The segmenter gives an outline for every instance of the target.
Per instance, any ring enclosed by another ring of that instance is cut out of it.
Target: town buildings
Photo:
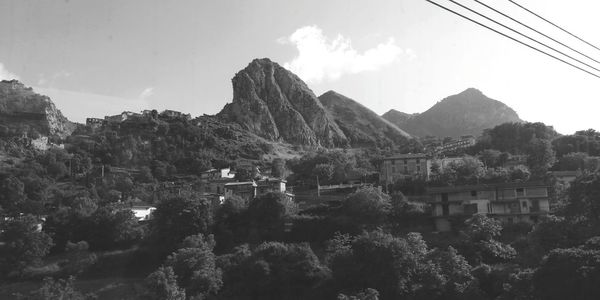
[[[550,210],[548,191],[549,186],[543,183],[525,182],[527,183],[512,183],[463,186],[439,187],[428,188],[435,226],[438,231],[449,231],[455,221],[460,223],[475,214],[484,214],[498,219],[507,224],[521,222],[534,223],[538,221],[539,216],[548,214]]]
[[[409,178],[417,178],[428,179],[430,174],[431,160],[426,154],[402,154],[384,158],[381,165],[379,177],[380,184],[387,186],[396,182],[399,180]]]
[[[446,142],[442,145],[440,149],[440,153],[443,154],[454,153],[458,151],[464,150],[475,145],[476,141],[475,137],[468,135],[466,136],[462,136],[458,139],[447,142]]]

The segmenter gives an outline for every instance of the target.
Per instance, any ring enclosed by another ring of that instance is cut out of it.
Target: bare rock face
[[[288,142],[293,144],[312,145],[318,145],[326,147],[344,147],[348,145],[348,140],[342,131],[315,95],[300,78],[267,58],[253,60],[246,68],[236,74],[232,80],[234,93],[233,101],[225,106],[218,116],[228,121],[238,123],[244,128],[260,136],[271,140]]]
[[[75,124],[66,119],[56,107],[49,97],[35,93],[32,88],[28,87],[16,80],[8,81],[4,80],[0,82],[0,125],[4,126],[14,131],[18,132],[27,133],[33,130],[42,135],[55,135],[63,137],[70,134],[75,128]]]

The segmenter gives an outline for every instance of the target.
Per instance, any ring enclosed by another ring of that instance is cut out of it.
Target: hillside
[[[63,137],[67,136],[75,129],[75,125],[64,117],[60,111],[55,106],[49,97],[35,93],[31,88],[16,80],[8,81],[4,80],[0,82],[0,124],[2,130],[7,134],[11,134],[22,135],[23,133],[47,135],[57,135]]]
[[[409,120],[410,119],[418,115],[419,114],[409,114],[395,110],[396,109],[392,109],[387,112],[381,116],[381,117],[390,122],[393,124],[403,124]]]
[[[401,128],[410,134],[423,137],[428,135],[442,137],[449,136],[453,137],[463,135],[480,135],[484,129],[488,129],[500,124],[508,122],[523,122],[514,110],[501,102],[487,97],[480,91],[474,88],[470,88],[458,94],[450,96],[440,101],[428,110],[422,113],[409,118],[403,118],[403,113],[398,114],[391,111],[383,115],[384,118]]]
[[[294,144],[309,145],[318,145],[326,147],[343,147],[348,145],[348,139],[315,95],[301,79],[278,64],[266,59],[254,59],[246,68],[238,72],[232,80],[233,88],[233,101],[227,104],[218,115],[222,120],[239,124],[245,129],[264,138],[275,141],[283,141]]]
[[[376,146],[389,145],[401,143],[405,143],[411,136],[394,125],[359,103],[351,99],[333,91],[329,91],[318,97],[320,101],[333,117],[350,142],[351,146],[367,146],[371,145]]]

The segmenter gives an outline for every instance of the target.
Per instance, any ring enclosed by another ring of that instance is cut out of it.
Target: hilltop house
[[[485,214],[509,224],[519,222],[536,223],[540,215],[545,215],[549,213],[548,184],[527,182],[525,183],[515,183],[465,186],[439,187],[429,188],[427,192],[430,196],[430,203],[432,207],[432,215],[435,221],[435,226],[438,231],[451,231],[451,224],[455,221],[461,222],[465,219],[475,214]]]
[[[135,205],[131,207],[131,210],[134,214],[138,221],[146,221],[151,219],[152,214],[156,209],[155,207],[148,205]]]
[[[440,151],[442,154],[447,153],[452,153],[457,151],[466,149],[476,144],[476,139],[472,136],[468,135],[466,136],[462,136],[458,139],[445,143],[441,146],[441,151]]]
[[[431,159],[425,154],[419,153],[421,154],[402,154],[384,158],[380,170],[379,179],[381,184],[388,185],[394,183],[400,179],[411,178],[417,178],[429,179],[431,164]]]

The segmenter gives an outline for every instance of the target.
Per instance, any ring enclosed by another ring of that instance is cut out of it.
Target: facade
[[[459,139],[445,143],[441,146],[441,153],[448,153],[453,152],[471,147],[471,146],[475,145],[476,141],[476,139],[472,136],[461,136],[460,139]]]
[[[86,121],[86,125],[94,129],[96,129],[102,127],[104,124],[104,119],[94,118],[87,118]]]
[[[506,184],[463,186],[429,188],[430,202],[437,231],[449,231],[453,220],[461,221],[475,214],[484,214],[498,219],[507,224],[521,222],[536,223],[540,215],[545,215],[549,213],[548,185],[541,183],[511,183]]]
[[[380,170],[379,179],[381,184],[387,185],[392,184],[401,179],[410,178],[419,178],[428,179],[430,174],[431,160],[426,154],[402,154],[384,158]]]
[[[165,110],[160,113],[161,116],[173,118],[183,118],[187,120],[191,120],[191,115],[189,114],[183,114],[182,112],[171,110]]]
[[[132,206],[131,209],[138,221],[143,221],[150,220],[152,214],[156,209],[155,207],[147,205],[140,205],[136,206]]]
[[[212,169],[205,171],[200,174],[200,182],[202,186],[203,192],[223,195],[225,192],[224,188],[225,184],[229,183],[234,182],[235,173],[229,168],[224,168],[222,169]]]
[[[579,171],[554,171],[550,172],[553,177],[556,178],[557,182],[561,184],[566,187],[569,187],[572,182],[579,176],[583,173],[582,172],[578,170]]]
[[[224,193],[225,199],[232,197],[234,195],[238,196],[242,198],[248,202],[255,198],[257,194],[257,184],[253,181],[249,181],[247,182],[233,182],[225,184],[224,189]]]
[[[295,196],[291,193],[287,192],[286,185],[287,181],[282,179],[276,178],[265,178],[257,181],[257,197],[271,192],[285,194],[289,200],[293,200]]]

